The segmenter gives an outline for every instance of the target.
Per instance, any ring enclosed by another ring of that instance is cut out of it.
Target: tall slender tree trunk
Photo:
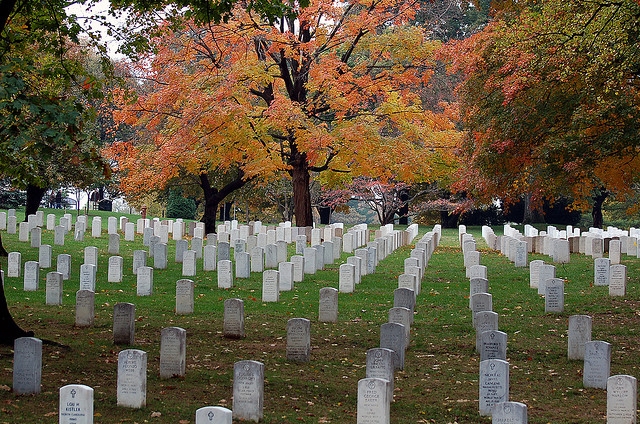
[[[593,195],[592,219],[593,217],[593,227],[598,228],[603,228],[603,219],[602,206],[609,194],[607,190],[602,188]]]
[[[291,168],[289,172],[292,178],[293,187],[294,209],[294,214],[296,222],[296,226],[301,227],[313,226],[313,220],[311,198],[309,185],[310,181],[310,173],[307,158],[305,153],[296,153],[290,162]]]
[[[25,220],[25,222],[30,214],[35,214],[39,207],[43,197],[47,190],[47,188],[43,188],[31,184],[27,185],[26,194]]]

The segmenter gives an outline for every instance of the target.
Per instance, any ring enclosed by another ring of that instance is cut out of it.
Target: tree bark
[[[0,236],[0,257],[6,257],[8,256],[8,252],[7,251],[4,247],[2,242],[1,233]]]
[[[8,307],[3,286],[4,280],[0,286],[0,344],[9,346],[13,346],[15,339],[22,337],[30,337],[34,335],[34,333],[30,331],[25,331],[16,324],[8,308]]]
[[[330,207],[322,206],[322,207],[317,207],[320,218],[320,224],[323,225],[329,225],[330,223],[331,212],[332,212]]]
[[[296,226],[301,227],[313,226],[313,220],[311,200],[309,185],[310,181],[310,171],[305,153],[297,153],[290,161],[291,168],[289,172],[292,178],[294,203],[294,214],[296,222]]]
[[[607,197],[609,193],[602,187],[593,197],[592,217],[593,219],[593,227],[598,228],[603,228],[603,221],[602,206]]]
[[[47,188],[43,188],[30,184],[27,185],[26,194],[25,221],[27,221],[29,215],[36,213],[39,207],[43,197],[46,192]]]
[[[234,191],[240,189],[252,179],[243,180],[244,172],[239,170],[234,180],[226,184],[221,188],[219,189],[212,187],[207,174],[200,174],[200,186],[203,190],[205,202],[204,206],[205,210],[203,217],[201,221],[205,223],[205,233],[216,233],[216,217],[219,205],[224,199],[228,195]]]
[[[524,197],[524,212],[522,222],[522,224],[529,224],[545,222],[543,217],[535,207],[533,207],[531,200],[531,194],[527,193]]]

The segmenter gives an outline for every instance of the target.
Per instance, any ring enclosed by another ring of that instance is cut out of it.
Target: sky
[[[91,4],[82,4],[76,3],[66,8],[68,14],[75,14],[78,18],[79,23],[86,29],[98,30],[101,34],[102,41],[106,46],[111,57],[118,58],[123,56],[117,52],[120,43],[113,37],[107,34],[107,28],[94,20],[89,18],[93,15],[99,15],[110,16],[106,13],[110,9],[110,4],[108,0],[100,0]],[[117,24],[118,22],[115,18],[111,18],[113,23]]]

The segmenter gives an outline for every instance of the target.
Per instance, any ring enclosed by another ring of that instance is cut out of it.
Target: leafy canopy
[[[638,36],[640,4],[632,0],[612,2],[552,1],[524,5],[518,10],[509,9],[500,15],[481,32],[465,40],[449,44],[448,51],[454,70],[465,76],[459,92],[461,119],[467,132],[460,151],[469,166],[461,170],[459,188],[486,200],[496,196],[514,198],[530,192],[539,203],[543,197],[552,198],[559,194],[572,195],[576,202],[573,206],[586,206],[596,189],[605,188],[614,194],[626,195],[637,181],[639,137],[638,74],[640,63]]]

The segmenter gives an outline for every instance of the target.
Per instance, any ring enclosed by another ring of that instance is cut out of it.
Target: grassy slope
[[[215,273],[198,272],[194,315],[175,316],[175,282],[181,278],[181,266],[173,264],[173,250],[169,252],[170,268],[154,272],[154,294],[150,297],[137,297],[131,267],[133,250],[141,248],[141,236],[134,242],[121,241],[121,254],[125,259],[125,277],[123,283],[106,283],[107,259],[107,237],[92,239],[89,231],[84,243],[75,243],[69,234],[65,246],[54,246],[54,254],[69,253],[73,255],[73,277],[65,283],[64,306],[45,306],[44,271],[39,292],[23,292],[21,279],[11,278],[5,284],[9,305],[20,326],[36,331],[36,336],[69,345],[70,349],[44,346],[42,394],[18,397],[9,391],[12,384],[12,349],[0,346],[0,423],[36,422],[57,423],[58,388],[69,383],[83,383],[95,388],[95,423],[138,422],[178,423],[194,422],[195,409],[207,405],[231,406],[233,363],[246,358],[265,363],[265,423],[356,423],[357,380],[365,376],[365,351],[379,344],[379,326],[386,321],[404,259],[409,256],[410,247],[400,249],[378,266],[377,274],[364,277],[355,293],[339,295],[339,323],[317,323],[318,290],[326,286],[337,287],[337,269],[346,258],[296,285],[294,291],[282,293],[280,303],[261,303],[261,275],[253,274],[249,280],[237,280],[234,289],[218,290]],[[500,315],[499,328],[508,334],[508,359],[510,363],[511,399],[529,405],[529,423],[582,423],[605,422],[606,392],[582,387],[582,362],[566,360],[566,333],[569,314],[593,315],[593,340],[605,340],[613,344],[612,374],[638,375],[640,305],[638,291],[640,260],[623,256],[629,277],[627,298],[609,298],[607,288],[593,286],[593,261],[581,255],[572,255],[570,264],[558,267],[556,275],[566,279],[564,315],[544,314],[544,302],[528,284],[528,269],[516,269],[506,258],[486,249],[478,229],[471,229],[482,252],[481,263],[487,266],[494,308]],[[468,287],[456,231],[446,230],[441,244],[430,261],[419,296],[405,370],[396,374],[395,399],[391,407],[392,423],[488,423],[491,419],[478,417],[478,359],[468,303]],[[118,346],[113,346],[111,333],[113,306],[117,302],[136,303],[136,348],[148,351],[148,380],[147,407],[139,411],[116,407],[116,378]],[[101,252],[96,299],[96,325],[87,329],[74,328],[74,294],[77,289],[82,247],[91,244],[98,246]],[[187,329],[187,376],[183,379],[160,380],[158,375],[160,330],[170,325]],[[286,362],[286,321],[292,317],[304,317],[312,320],[312,362],[302,365]],[[222,302],[231,296],[245,300],[246,339],[230,340],[222,338]],[[5,233],[1,234],[8,251],[21,250],[24,261],[37,258],[37,250]],[[53,232],[43,231],[43,243],[53,244]],[[529,260],[550,258],[531,254]]]

